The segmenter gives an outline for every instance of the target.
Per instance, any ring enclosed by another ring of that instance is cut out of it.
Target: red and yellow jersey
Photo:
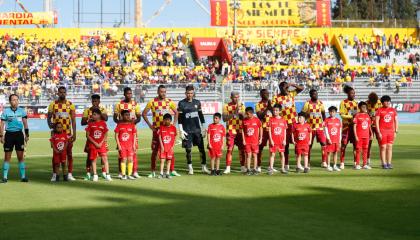
[[[127,110],[130,112],[130,116],[132,120],[136,119],[136,115],[139,114],[140,114],[140,107],[135,100],[131,100],[130,102],[126,102],[123,100],[120,101],[120,102],[115,105],[114,113],[117,114],[118,114],[118,119],[121,120],[121,111],[126,110]]]
[[[257,113],[260,112],[264,112],[268,107],[268,102],[261,101],[257,103],[255,107]],[[270,120],[271,114],[270,115],[268,110],[267,113],[264,118],[264,119],[261,120],[263,130],[268,130],[268,124]]]
[[[376,111],[380,108],[382,107],[382,104],[379,99],[374,105],[373,107],[370,102],[369,101],[369,100],[366,101],[367,105],[368,113],[370,115],[372,123],[372,126],[375,127],[376,125],[375,119]]]
[[[84,110],[82,117],[87,119],[89,121],[91,120],[92,114],[92,109],[90,108],[88,108]],[[105,107],[101,106],[99,106],[99,110],[100,110],[102,114],[107,114],[107,111]]]
[[[147,105],[146,108],[150,109],[152,112],[152,116],[153,126],[154,128],[158,128],[162,125],[163,121],[163,116],[167,113],[174,114],[177,108],[176,104],[170,99],[166,98],[162,100],[158,98],[153,98],[155,99],[150,100]]]
[[[226,122],[226,130],[227,128],[229,134],[238,134],[242,124],[242,120],[240,119],[238,114],[236,114],[236,111],[239,104],[239,112],[245,112],[245,105],[241,103],[238,104],[238,105],[232,102],[229,103],[224,105],[223,114],[228,115],[233,114],[233,116],[230,120]]]
[[[353,100],[351,101],[347,99],[346,99],[342,101],[341,100],[339,112],[342,119],[342,129],[345,130],[350,126],[354,125],[353,124],[353,119],[354,115],[358,112],[358,105],[357,101]]]
[[[303,109],[302,111],[306,113],[308,116],[308,122],[311,126],[312,130],[322,130],[323,128],[323,114],[325,114],[325,110],[324,105],[322,101],[318,100],[315,102],[308,100],[304,105]]]
[[[296,123],[297,112],[296,111],[295,101],[294,97],[297,95],[297,91],[290,91],[288,95],[284,96],[279,94],[279,95],[273,97],[272,103],[273,105],[278,104],[282,105],[281,113],[282,117],[286,120],[288,124],[291,124]]]
[[[63,129],[68,135],[72,134],[71,123],[72,115],[76,114],[75,113],[75,106],[72,102],[67,100],[63,103],[61,103],[57,100],[56,100],[49,105],[48,109],[48,113],[52,114],[52,122],[53,124],[60,123],[63,125]]]

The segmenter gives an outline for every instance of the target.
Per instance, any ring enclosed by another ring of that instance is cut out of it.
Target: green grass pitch
[[[202,175],[199,170],[198,152],[194,149],[193,162],[197,173],[193,176],[187,176],[184,152],[180,147],[176,148],[177,170],[184,176],[168,180],[148,179],[144,177],[148,172],[150,164],[150,130],[140,130],[140,149],[138,153],[142,178],[136,181],[86,182],[80,179],[84,173],[85,156],[82,152],[85,136],[80,131],[75,149],[75,175],[79,180],[75,182],[50,183],[51,150],[47,139],[49,133],[32,133],[27,154],[27,163],[29,183],[18,182],[16,159],[13,161],[8,184],[0,184],[0,240],[17,239],[224,239],[413,239],[420,239],[420,150],[418,142],[420,138],[420,125],[403,125],[400,130],[394,149],[394,170],[379,170],[378,151],[376,142],[373,151],[373,170],[351,170],[352,161],[349,150],[347,154],[347,168],[343,173],[328,172],[320,168],[320,151],[318,146],[314,149],[312,171],[308,175],[303,174],[244,176],[236,172],[227,176],[215,177]],[[110,153],[111,171],[115,178],[117,169],[115,151]],[[233,169],[238,170],[237,152],[235,154]],[[264,158],[264,169],[267,165],[267,149]],[[115,149],[115,142],[111,139],[111,149]],[[294,166],[294,157],[290,163]],[[224,169],[224,158],[221,165]]]

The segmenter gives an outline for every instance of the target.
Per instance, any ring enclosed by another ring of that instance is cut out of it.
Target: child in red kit
[[[115,137],[117,145],[119,152],[119,156],[121,160],[120,166],[122,175],[120,180],[126,180],[127,178],[131,180],[135,180],[136,178],[132,176],[133,172],[133,155],[136,154],[136,149],[137,131],[135,126],[131,119],[130,112],[127,110],[122,110],[121,113],[123,120],[116,125],[115,132]]]
[[[274,162],[276,153],[279,152],[281,156],[281,173],[286,174],[288,173],[285,167],[285,156],[284,156],[286,140],[286,130],[288,126],[286,121],[280,116],[281,105],[277,104],[273,106],[272,112],[273,110],[273,115],[270,119],[268,123],[268,128],[270,148],[270,158],[268,174],[271,175],[277,170],[274,170]]]
[[[298,122],[293,125],[292,141],[295,146],[295,151],[297,164],[296,171],[297,173],[301,171],[305,173],[309,172],[308,158],[310,141],[312,138],[312,130],[310,125],[306,121],[306,114],[302,112],[298,114]],[[301,162],[302,156],[304,159],[304,168],[302,167]]]
[[[207,135],[209,155],[211,159],[211,175],[215,176],[217,175],[221,175],[220,168],[219,170],[220,164],[220,159],[222,155],[223,150],[223,146],[224,140],[226,133],[224,126],[220,123],[221,117],[222,117],[220,113],[215,113],[213,116],[213,123],[209,125],[207,131]]]
[[[93,181],[98,181],[96,162],[97,157],[100,156],[103,164],[106,175],[105,176],[105,180],[112,181],[112,179],[109,173],[109,166],[107,156],[107,150],[106,141],[108,134],[108,130],[106,122],[101,119],[101,113],[100,109],[92,109],[92,117],[93,121],[89,122],[86,128],[86,135],[88,142],[87,146],[89,153],[88,155],[91,162],[93,173]]]
[[[340,152],[341,144],[342,122],[336,116],[338,109],[334,106],[332,106],[328,109],[330,117],[326,118],[324,122],[324,130],[327,140],[327,145],[326,149],[328,154],[327,163],[327,171],[342,171],[337,165],[338,159],[338,153]],[[333,168],[330,164],[331,160],[331,155],[333,155]]]
[[[257,167],[258,169],[258,159],[259,145],[261,144],[262,136],[262,125],[260,120],[254,115],[254,111],[252,107],[247,107],[245,110],[245,117],[242,122],[242,131],[243,143],[245,147],[246,156],[247,170],[246,174],[249,175],[253,174],[256,175],[258,174]],[[253,168],[251,172],[251,163],[252,157],[254,159]]]
[[[367,105],[364,101],[358,103],[359,112],[355,115],[353,120],[354,124],[353,127],[355,135],[356,145],[355,163],[354,168],[356,170],[361,170],[360,161],[360,152],[363,151],[363,169],[370,169],[372,168],[368,165],[367,158],[369,145],[369,141],[372,139],[373,135],[371,125],[371,120],[370,116],[367,112]]]
[[[174,157],[174,149],[175,141],[177,133],[176,127],[172,123],[172,116],[168,113],[163,116],[163,124],[158,131],[160,147],[159,150],[159,154],[161,161],[160,170],[160,174],[157,178],[163,178],[165,177],[169,179],[171,178],[170,171],[171,162]],[[167,166],[166,170],[166,174],[164,176],[164,171],[165,161]]]
[[[58,182],[59,180],[59,171],[60,165],[62,166],[63,178],[64,181],[67,181],[66,165],[67,149],[69,139],[70,139],[66,132],[63,131],[63,125],[60,123],[56,123],[54,128],[54,132],[50,140],[51,144],[51,148],[53,149],[53,159],[54,171],[53,176],[51,180],[53,182]]]

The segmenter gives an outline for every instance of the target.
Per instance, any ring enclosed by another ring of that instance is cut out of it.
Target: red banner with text
[[[228,22],[228,6],[227,0],[210,0],[211,14],[211,26],[227,26]]]

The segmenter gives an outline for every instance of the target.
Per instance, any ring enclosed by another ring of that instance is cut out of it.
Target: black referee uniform
[[[179,114],[178,123],[182,125],[183,129],[188,135],[182,143],[182,147],[185,148],[186,152],[187,164],[192,164],[191,154],[191,150],[193,146],[197,146],[199,150],[201,159],[202,166],[206,164],[206,153],[205,153],[203,137],[201,133],[201,124],[205,123],[204,115],[203,115],[201,107],[201,101],[194,99],[190,102],[186,99],[182,99],[178,104],[178,112]]]

